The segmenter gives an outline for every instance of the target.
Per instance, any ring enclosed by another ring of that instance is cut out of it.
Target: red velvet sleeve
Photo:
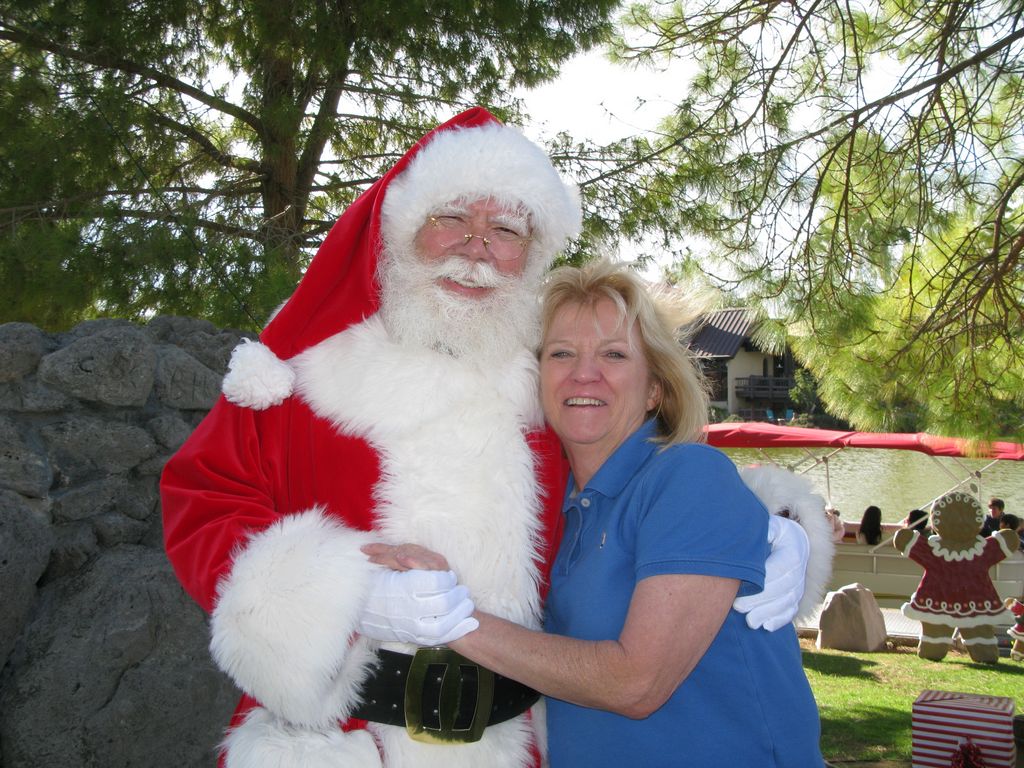
[[[231,568],[233,557],[250,536],[264,530],[283,515],[303,512],[317,506],[348,527],[368,531],[374,520],[374,488],[380,477],[379,459],[373,448],[361,438],[341,435],[329,421],[316,417],[302,401],[292,397],[279,405],[261,411],[240,407],[221,398],[177,453],[166,463],[161,482],[165,549],[177,575],[187,592],[209,613],[213,608],[218,584]]]
[[[166,464],[161,480],[161,493],[165,549],[176,573],[187,592],[208,612],[212,610],[218,582],[230,566],[233,553],[252,532],[264,529],[278,518],[274,497],[277,490],[275,459],[263,455],[257,419],[272,422],[283,418],[283,405],[262,413],[238,407],[221,398],[181,448]]]

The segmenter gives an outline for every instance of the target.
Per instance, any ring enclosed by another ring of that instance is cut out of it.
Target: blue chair
[[[766,421],[773,423],[776,421],[773,409],[765,409],[765,417]]]

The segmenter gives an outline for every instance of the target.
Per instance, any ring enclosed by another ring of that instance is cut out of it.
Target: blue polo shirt
[[[613,640],[619,638],[636,584],[646,577],[662,574],[697,574],[739,579],[741,595],[762,589],[767,553],[767,510],[744,484],[730,459],[714,448],[697,443],[664,448],[649,440],[655,435],[654,422],[648,422],[624,442],[577,495],[571,477],[564,504],[565,530],[553,570],[544,626],[548,632],[589,640]],[[820,768],[818,711],[804,673],[794,626],[771,632],[749,629],[742,614],[732,610],[703,658],[669,700],[648,718],[638,720],[549,698],[547,704],[549,755],[552,768],[575,766],[672,766],[786,768]]]

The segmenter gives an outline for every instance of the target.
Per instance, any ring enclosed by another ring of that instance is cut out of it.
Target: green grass
[[[952,652],[940,663],[917,658],[915,647],[896,646],[879,653],[858,653],[816,649],[811,641],[803,640],[803,665],[818,704],[821,718],[823,754],[828,761],[911,761],[911,715],[913,702],[923,690],[932,689],[1011,697],[1017,702],[1016,715],[1024,706],[1024,664],[1002,657],[997,665],[976,664],[965,654]]]

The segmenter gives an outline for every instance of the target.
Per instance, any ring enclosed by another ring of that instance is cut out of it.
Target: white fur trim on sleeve
[[[335,725],[321,730],[298,728],[280,720],[263,708],[256,708],[249,713],[241,724],[230,731],[221,746],[225,756],[224,768],[337,768],[341,766],[358,766],[362,768],[379,768],[381,761],[378,749],[372,735],[364,729],[345,733]]]
[[[251,538],[235,558],[230,572],[218,587],[218,598],[211,617],[211,651],[216,662],[244,691],[259,700],[271,713],[301,727],[318,728],[345,718],[358,697],[368,667],[375,657],[364,639],[353,640],[373,567],[358,547],[369,541],[369,534],[350,529],[316,509],[283,518]]]
[[[809,618],[821,603],[831,578],[835,547],[835,543],[832,537],[832,526],[824,511],[824,498],[814,492],[812,485],[808,479],[778,466],[767,464],[742,468],[740,472],[744,481],[772,514],[783,514],[801,525],[808,537],[810,551],[806,572],[804,593],[798,607],[796,619]]]
[[[295,372],[287,362],[281,360],[267,347],[261,343],[246,339],[232,351],[228,372],[223,379],[222,390],[226,398],[237,405],[258,410],[263,410],[284,401],[292,394],[295,380]]]

